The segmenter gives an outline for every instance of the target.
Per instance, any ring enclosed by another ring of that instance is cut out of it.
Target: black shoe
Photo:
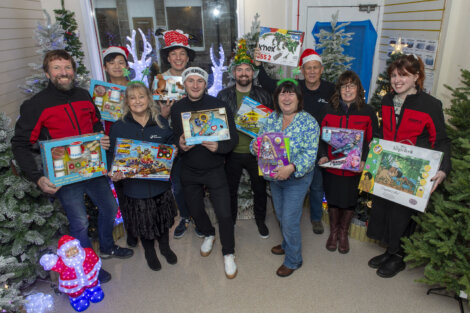
[[[256,225],[257,223],[258,230],[261,238],[265,239],[269,238],[269,230],[264,222],[257,222]]]
[[[372,258],[372,259],[369,260],[368,265],[368,266],[372,268],[377,269],[393,255],[387,252],[389,251],[386,251],[385,253]]]
[[[173,265],[177,263],[177,257],[170,247],[166,247],[164,248],[160,248],[160,253],[164,256],[166,260],[169,264]]]
[[[114,257],[122,259],[126,259],[132,257],[134,253],[132,249],[124,248],[114,245],[114,246],[111,251],[107,252],[100,252],[100,257],[103,259],[108,259]]]
[[[138,240],[138,238],[133,236],[132,235],[128,233],[127,236],[127,244],[128,246],[133,248],[137,246]]]
[[[405,269],[406,265],[403,261],[403,257],[400,256],[396,254],[394,254],[385,262],[378,268],[377,272],[376,272],[378,276],[385,278],[390,278],[394,276],[401,271]]]
[[[101,268],[98,275],[98,279],[102,285],[103,284],[106,283],[110,281],[112,277],[110,273]]]
[[[149,250],[145,250],[145,257],[147,261],[149,268],[155,271],[157,271],[161,270],[161,264],[158,258],[154,249],[151,249],[154,251]]]

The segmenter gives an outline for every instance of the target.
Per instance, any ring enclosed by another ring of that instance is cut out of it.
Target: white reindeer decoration
[[[211,45],[210,52],[210,56],[212,64],[212,70],[214,78],[213,79],[213,83],[211,87],[210,87],[208,91],[209,95],[213,96],[215,97],[222,88],[222,79],[223,73],[227,70],[227,66],[223,65],[225,61],[224,51],[222,45],[223,44],[220,44],[219,49],[219,58],[218,63],[215,59],[215,57],[213,52],[213,48]]]
[[[146,37],[140,28],[138,28],[142,38],[144,46],[144,50],[143,51],[140,60],[138,57],[135,40],[136,32],[135,30],[132,30],[132,39],[127,35],[127,40],[131,43],[130,47],[128,43],[126,46],[133,58],[133,62],[129,61],[129,67],[135,70],[135,76],[134,80],[139,80],[143,82],[148,87],[148,80],[147,76],[151,62],[151,57],[146,57],[151,54],[152,50],[152,45],[148,42]]]

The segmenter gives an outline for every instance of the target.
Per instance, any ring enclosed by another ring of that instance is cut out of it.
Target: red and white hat
[[[126,60],[127,60],[129,53],[128,49],[126,47],[120,46],[111,46],[109,47],[103,51],[103,59],[108,55],[112,53],[117,53],[123,55]]]
[[[311,49],[305,49],[301,55],[300,57],[299,66],[300,67],[305,63],[306,63],[313,60],[314,61],[319,61],[322,65],[322,59],[318,53],[315,50]]]
[[[63,258],[65,257],[65,255],[66,251],[72,247],[77,247],[81,248],[79,240],[73,237],[68,235],[65,235],[60,238],[58,245],[57,254]]]
[[[190,61],[194,60],[195,55],[195,51],[190,48],[189,41],[189,35],[184,33],[182,30],[170,30],[163,33],[165,45],[161,50],[161,57],[166,60],[170,51],[177,47],[183,48],[187,51]]]

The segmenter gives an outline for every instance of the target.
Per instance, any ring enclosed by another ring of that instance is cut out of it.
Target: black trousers
[[[206,236],[215,235],[215,230],[205,210],[204,203],[204,185],[208,188],[210,199],[214,208],[214,211],[218,220],[220,240],[222,245],[222,251],[223,255],[234,253],[234,227],[230,210],[230,195],[226,175],[223,167],[216,168],[208,170],[195,170],[182,165],[181,178],[185,200],[188,206],[190,213],[194,220],[199,231]]]
[[[255,156],[249,153],[245,154],[231,152],[226,159],[225,169],[229,185],[231,210],[233,222],[236,223],[238,208],[238,190],[243,169],[246,169],[250,176],[251,188],[254,194],[254,215],[257,222],[264,222],[266,215],[266,205],[267,201],[266,182],[263,177],[258,175],[258,163]]]

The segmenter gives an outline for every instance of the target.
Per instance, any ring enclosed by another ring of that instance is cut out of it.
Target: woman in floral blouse
[[[278,255],[285,255],[284,261],[275,274],[281,277],[288,276],[302,265],[300,223],[304,199],[312,180],[318,145],[319,135],[319,126],[315,119],[309,114],[303,111],[303,100],[302,93],[297,81],[292,79],[285,79],[278,82],[278,86],[273,94],[275,111],[265,120],[259,131],[259,135],[269,132],[281,132],[290,139],[290,156],[288,165],[278,167],[270,182],[274,207],[280,223],[283,240],[282,244],[272,248],[271,253]],[[251,142],[251,152],[258,155],[258,144],[256,139]]]

